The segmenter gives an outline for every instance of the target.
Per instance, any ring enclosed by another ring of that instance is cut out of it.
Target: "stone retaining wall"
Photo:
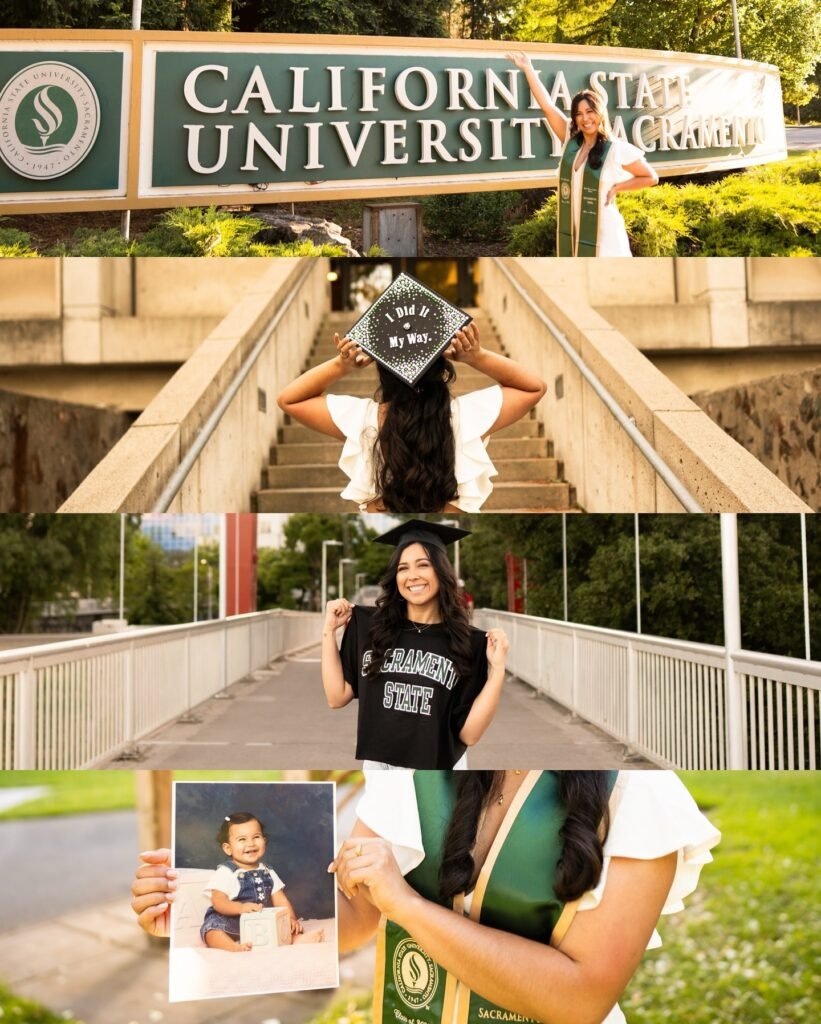
[[[0,512],[32,511],[45,512],[55,511],[129,428],[130,420],[125,413],[0,390]]]
[[[768,468],[815,511],[821,511],[821,366],[797,373],[777,375],[722,390],[700,392],[690,396],[713,420]]]

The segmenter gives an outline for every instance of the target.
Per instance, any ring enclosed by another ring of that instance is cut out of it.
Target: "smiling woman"
[[[359,704],[356,756],[370,766],[433,769],[465,767],[465,749],[479,741],[495,715],[503,683],[508,640],[502,630],[483,631],[471,628],[454,571],[446,555],[445,545],[466,535],[466,531],[413,519],[377,539],[397,547],[381,583],[382,591],[374,609],[355,607],[343,599],[328,603],[322,638],[322,680],[329,706],[340,709],[358,698]],[[341,648],[337,648],[336,633],[345,625]]]

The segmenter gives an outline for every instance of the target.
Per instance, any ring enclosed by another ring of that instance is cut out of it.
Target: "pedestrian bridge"
[[[480,608],[473,618],[478,628],[503,627],[510,637],[509,672],[540,694],[617,740],[627,751],[663,765],[686,769],[815,769],[821,765],[821,662],[693,643]],[[137,628],[113,635],[0,652],[0,697],[4,715],[0,737],[0,769],[61,770],[94,767],[107,759],[134,751],[139,741],[166,724],[186,719],[205,700],[228,693],[229,686],[288,654],[316,645],[322,627],[320,614],[276,610],[172,627]],[[550,736],[545,736],[543,762],[531,767],[564,767],[551,762]],[[260,725],[260,737],[275,741],[270,725]],[[277,764],[276,741],[271,746],[271,764]],[[282,742],[294,742],[289,731]]]
[[[573,274],[550,260],[483,258],[478,260],[479,316],[488,342],[535,369],[548,383],[548,393],[531,420],[491,440],[492,455],[502,463],[493,508],[509,511],[577,507],[590,511],[807,511],[807,506],[753,456],[727,434],[608,320],[603,319]],[[131,428],[63,504],[63,512],[158,511],[193,512],[220,510],[353,511],[337,497],[341,484],[334,467],[341,446],[308,436],[288,422],[275,404],[276,393],[313,361],[329,353],[328,336],[342,322],[330,313],[329,261],[276,259],[266,271],[255,276],[233,308],[205,338],[147,406]],[[684,322],[679,316],[658,321],[659,345],[667,345]],[[343,385],[370,390],[374,379],[347,377]],[[484,384],[462,367],[462,384],[472,387]],[[652,331],[652,318],[644,317],[644,332]],[[612,318],[630,320],[629,308]]]

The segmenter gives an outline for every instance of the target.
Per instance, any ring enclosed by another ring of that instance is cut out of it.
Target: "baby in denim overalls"
[[[228,859],[215,870],[205,890],[211,901],[200,930],[201,937],[207,946],[235,952],[251,950],[251,944],[240,942],[240,914],[260,912],[264,908],[274,906],[288,908],[292,936],[301,933],[303,929],[291,904],[284,892],[285,885],[273,870],[261,862],[266,848],[266,836],[264,826],[256,816],[248,812],[235,812],[225,817],[216,838]]]

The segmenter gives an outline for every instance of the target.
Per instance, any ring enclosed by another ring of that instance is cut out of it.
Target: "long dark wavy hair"
[[[588,162],[592,168],[597,169],[601,167],[604,156],[603,151],[605,142],[611,137],[612,132],[610,126],[608,114],[599,94],[592,90],[582,90],[573,96],[571,103],[570,116],[570,141],[575,140],[576,146],[580,148],[584,140],[583,134],[578,127],[577,122],[578,109],[582,101],[586,101],[600,118],[600,124],[596,142],[588,154]]]
[[[603,845],[609,826],[607,773],[594,771],[559,771],[554,773],[557,779],[559,796],[566,809],[566,817],[560,833],[563,844],[561,856],[555,868],[554,889],[557,896],[565,902],[574,900],[596,885],[600,877],[603,864]],[[480,816],[483,809],[495,796],[501,785],[504,772],[466,771],[456,773],[456,801],[446,835],[439,877],[440,898],[446,901],[467,890],[474,874],[474,864],[471,851],[475,843]]]
[[[468,678],[471,671],[471,630],[468,612],[460,597],[456,575],[444,551],[436,546],[423,544],[439,583],[438,599],[442,621],[448,632],[452,660],[460,679]],[[396,548],[381,583],[382,592],[377,600],[370,633],[371,659],[366,670],[367,677],[375,677],[381,669],[388,650],[397,646],[402,631],[407,629],[406,603],[400,596],[396,580],[397,567],[407,544]]]
[[[457,489],[455,470],[455,446],[451,415],[451,398],[449,386],[456,376],[453,364],[443,357],[438,357],[413,388],[378,364],[380,386],[377,394],[380,401],[386,404],[384,419],[376,437],[373,456],[375,490],[386,510],[394,512],[439,512],[456,497]]]

